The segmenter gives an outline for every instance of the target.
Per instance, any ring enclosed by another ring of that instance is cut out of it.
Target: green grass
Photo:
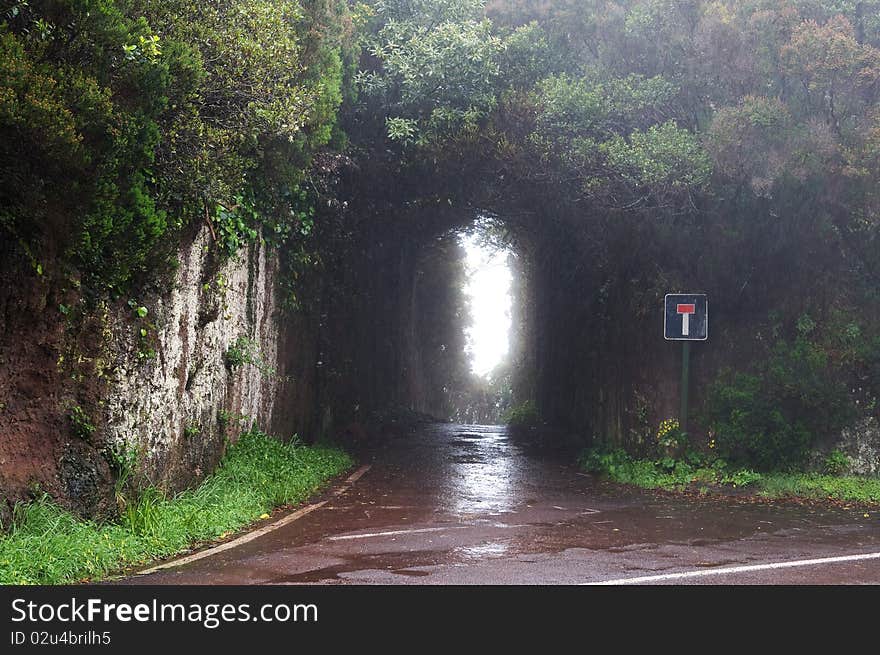
[[[729,470],[722,460],[709,463],[695,459],[689,462],[664,458],[658,460],[634,459],[622,450],[607,451],[592,449],[584,452],[579,459],[579,464],[584,470],[604,475],[616,482],[649,489],[682,490],[689,487],[714,486],[748,487],[757,495],[770,498],[787,498],[830,499],[860,503],[880,503],[880,477],[838,476],[813,473],[759,473],[746,469]]]
[[[690,464],[684,461],[664,458],[658,460],[634,459],[622,450],[607,451],[595,450],[587,450],[580,457],[579,464],[585,470],[606,475],[615,481],[644,488],[658,488],[670,490],[680,490],[692,483],[700,482],[707,483],[720,483],[726,478],[723,470],[707,466]]]
[[[229,451],[217,472],[198,487],[167,499],[155,488],[143,492],[137,502],[127,506],[115,523],[98,523],[82,520],[52,503],[48,497],[16,508],[9,532],[0,538],[0,584],[68,584],[86,579],[97,580],[120,571],[180,552],[197,543],[214,540],[252,522],[275,507],[304,501],[330,478],[350,468],[353,462],[347,454],[337,449],[286,444],[255,431],[243,435]]]
[[[800,474],[770,474],[765,477],[761,485],[761,495],[769,497],[798,497],[818,499],[831,499],[864,503],[880,503],[880,477],[833,476],[809,473]]]

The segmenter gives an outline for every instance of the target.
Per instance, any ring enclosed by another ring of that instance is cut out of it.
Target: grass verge
[[[873,504],[880,504],[880,477],[835,476],[806,473],[790,474],[778,473],[765,476],[761,483],[760,495],[770,497],[795,497],[817,499],[831,499]]]
[[[616,482],[645,488],[678,491],[693,489],[707,493],[724,488],[748,488],[749,494],[767,498],[790,498],[827,499],[866,504],[880,504],[880,477],[838,476],[813,473],[760,473],[746,469],[731,470],[721,459],[711,463],[663,458],[656,460],[634,459],[622,450],[605,451],[592,449],[583,452],[579,459],[579,465],[583,470],[604,475]]]
[[[350,468],[353,463],[349,455],[335,448],[286,444],[257,431],[244,434],[229,450],[218,470],[198,487],[167,498],[156,489],[149,489],[123,511],[117,522],[103,523],[82,520],[52,503],[48,497],[17,507],[8,533],[0,537],[0,584],[63,584],[104,578],[113,573],[178,553],[196,544],[221,538],[261,517],[276,507],[301,502],[323,486],[327,480]]]

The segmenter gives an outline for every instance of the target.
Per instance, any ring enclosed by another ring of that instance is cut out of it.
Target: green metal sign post
[[[681,404],[679,422],[680,430],[686,434],[688,428],[689,379],[690,359],[690,341],[705,341],[708,337],[708,302],[705,294],[667,294],[665,298],[664,327],[664,339],[674,341],[682,341]]]
[[[690,346],[690,341],[682,341],[682,365],[681,388],[680,428],[683,433],[687,433],[688,429],[688,413],[689,391]]]

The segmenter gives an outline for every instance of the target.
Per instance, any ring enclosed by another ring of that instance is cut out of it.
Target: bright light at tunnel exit
[[[472,324],[466,331],[466,350],[471,360],[471,368],[476,375],[485,377],[508,356],[511,321],[511,298],[512,272],[508,264],[509,251],[481,244],[478,234],[464,234],[460,239],[466,253],[467,280],[464,290],[469,302]]]

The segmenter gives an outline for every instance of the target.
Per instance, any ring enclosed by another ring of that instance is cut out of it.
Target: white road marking
[[[620,585],[648,583],[672,580],[705,577],[719,575],[800,567],[813,566],[837,563],[880,559],[880,552],[874,553],[780,562],[756,565],[749,565],[706,570],[692,571],[631,578],[623,578],[596,582],[580,583],[584,585]]]
[[[472,526],[449,526],[447,527],[441,527],[414,529],[398,530],[369,533],[365,533],[328,537],[328,540],[334,541],[359,539],[410,534],[437,532],[455,529],[464,529]]]
[[[242,545],[284,526],[326,505],[327,500],[304,507],[270,524],[247,533],[235,539],[216,546],[170,562],[158,565],[135,573],[137,575],[145,575],[176,567],[196,561]],[[342,486],[333,492],[333,497],[338,497],[344,492],[370,469],[370,465],[365,465],[360,468],[348,478],[344,482]]]

